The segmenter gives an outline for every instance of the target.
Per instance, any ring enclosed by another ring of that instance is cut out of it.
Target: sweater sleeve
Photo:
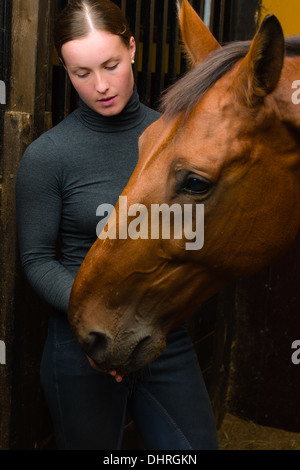
[[[16,182],[16,198],[18,235],[21,261],[25,274],[32,288],[45,300],[57,310],[67,313],[71,288],[74,281],[73,277],[57,259],[56,248],[60,224],[62,206],[58,160],[54,154],[54,150],[47,137],[43,136],[30,145],[25,152],[19,167]]]

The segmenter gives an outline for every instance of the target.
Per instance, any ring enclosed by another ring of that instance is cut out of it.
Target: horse
[[[84,260],[75,279],[70,298],[68,317],[73,333],[89,357],[103,370],[115,369],[124,375],[136,371],[157,358],[165,350],[167,333],[186,319],[202,303],[227,285],[242,277],[258,272],[284,253],[296,237],[300,222],[300,106],[298,97],[300,81],[300,36],[285,39],[278,19],[272,14],[263,20],[252,41],[234,42],[221,46],[202,21],[187,0],[177,2],[182,39],[191,64],[190,70],[166,91],[162,100],[163,112],[160,118],[144,131],[139,141],[139,161],[105,226]],[[165,237],[161,219],[169,216],[169,231]],[[160,219],[154,216],[152,208],[163,208]],[[125,218],[124,207],[128,209]]]

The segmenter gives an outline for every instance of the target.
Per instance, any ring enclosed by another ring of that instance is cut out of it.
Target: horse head
[[[267,16],[252,41],[245,43],[235,43],[221,47],[186,0],[179,3],[179,16],[183,41],[192,63],[192,69],[165,94],[163,116],[146,130],[139,140],[139,162],[106,225],[80,267],[72,289],[69,310],[69,321],[76,337],[85,350],[99,366],[105,369],[113,368],[128,373],[155,359],[164,351],[167,333],[186,318],[201,303],[234,279],[257,272],[285,251],[297,234],[300,218],[300,107],[292,103],[293,85],[300,76],[299,40],[290,46],[290,52],[285,54],[285,42],[280,24],[274,16]]]

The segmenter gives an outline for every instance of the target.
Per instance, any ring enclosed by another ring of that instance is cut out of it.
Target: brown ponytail
[[[56,22],[54,32],[54,38],[55,44],[59,57],[63,60],[61,52],[61,48],[66,42],[86,36],[92,29],[106,31],[119,36],[128,49],[130,45],[130,39],[132,35],[126,18],[118,6],[109,0],[70,0],[68,4],[61,12]]]

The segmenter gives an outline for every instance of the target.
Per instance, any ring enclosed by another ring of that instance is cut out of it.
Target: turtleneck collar
[[[79,97],[79,106],[76,113],[78,118],[85,126],[94,131],[109,133],[112,132],[119,132],[126,131],[135,127],[143,121],[144,116],[141,110],[141,106],[137,92],[136,85],[134,85],[133,94],[122,112],[114,116],[104,116],[89,108]]]

